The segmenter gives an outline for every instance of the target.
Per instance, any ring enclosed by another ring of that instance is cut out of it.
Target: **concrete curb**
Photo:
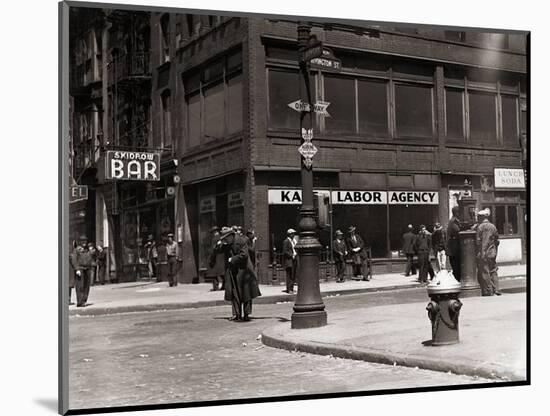
[[[267,346],[287,350],[361,361],[390,365],[396,365],[442,372],[449,372],[459,375],[474,376],[503,381],[514,381],[525,380],[524,375],[520,375],[512,371],[489,365],[481,366],[471,364],[447,362],[433,358],[374,349],[341,346],[337,344],[321,343],[310,341],[297,341],[276,332],[276,328],[262,332],[262,343]],[[287,323],[285,328],[289,331]]]
[[[213,300],[193,302],[180,302],[158,303],[138,305],[116,306],[111,307],[107,306],[90,309],[85,308],[69,309],[69,316],[95,316],[134,312],[146,312],[170,310],[225,306],[229,305],[229,303],[220,298],[219,300]],[[322,292],[322,297],[349,295],[367,293],[383,292],[395,290],[410,289],[421,287],[420,283],[413,283],[409,284],[367,288],[334,290]],[[296,295],[286,295],[281,295],[263,296],[255,299],[253,304],[275,304],[281,302],[290,302],[294,301]],[[525,275],[503,276],[501,280],[525,277]]]

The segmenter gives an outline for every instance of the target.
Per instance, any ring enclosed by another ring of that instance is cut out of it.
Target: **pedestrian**
[[[405,272],[405,276],[416,275],[416,266],[414,261],[416,236],[413,231],[413,225],[409,224],[407,228],[407,232],[403,234],[402,241],[402,251],[405,255],[407,260]]]
[[[76,252],[77,243],[74,239],[70,250],[69,257],[70,270],[69,271],[69,305],[75,305],[71,300],[72,294],[72,290],[75,286],[76,274],[77,267]]]
[[[246,233],[247,243],[248,248],[249,252],[249,256],[254,268],[255,271],[256,269],[256,244],[257,238],[253,229],[248,229]]]
[[[88,251],[90,252],[92,259],[92,263],[90,273],[90,285],[95,285],[97,282],[97,251],[94,243],[90,242],[89,244],[88,242]]]
[[[156,263],[158,258],[158,254],[155,241],[153,236],[154,235],[150,234],[147,239],[145,247],[146,251],[146,257],[148,272],[149,279],[152,279],[157,276]]]
[[[445,249],[446,239],[446,235],[445,231],[438,221],[434,226],[434,231],[432,235],[432,245],[436,259],[436,264],[439,272],[446,269],[446,254]]]
[[[345,263],[348,253],[347,249],[346,244],[343,239],[343,233],[340,229],[335,232],[335,239],[333,242],[333,253],[337,274],[336,282],[340,283],[345,281]]]
[[[415,250],[418,254],[419,277],[418,281],[422,283],[426,283],[428,272],[431,276],[430,269],[430,262],[429,258],[432,244],[432,238],[431,233],[429,233],[424,225],[420,225],[420,230],[416,238],[415,246]],[[433,278],[433,274],[431,277]]]
[[[211,252],[210,253],[208,266],[209,266],[206,272],[206,277],[212,280],[213,291],[219,290],[223,290],[225,286],[224,282],[225,270],[225,266],[224,253],[220,252],[216,252],[216,245],[220,238],[219,227],[215,226],[210,229],[211,234],[210,245]]]
[[[157,278],[157,282],[162,282],[168,280],[168,260],[166,243],[167,241],[165,237],[163,237],[160,244],[157,245],[157,271],[158,273]]]
[[[225,275],[226,279],[224,300],[232,302],[232,315],[230,320],[235,321],[249,321],[252,310],[252,300],[261,295],[253,268],[248,253],[248,249],[246,241],[246,237],[239,235],[229,227],[222,227],[220,239],[216,245],[216,251],[224,253],[226,270]]]
[[[296,283],[297,261],[296,241],[293,237],[296,235],[296,231],[291,228],[287,230],[287,237],[283,242],[283,255],[284,265],[286,273],[286,292],[290,294],[294,294],[294,284]]]
[[[177,265],[180,260],[178,252],[178,247],[177,243],[173,239],[174,235],[170,232],[167,236],[166,250],[168,266],[168,279],[170,287],[174,287],[178,284],[176,275],[177,271]]]
[[[460,247],[459,234],[461,227],[459,216],[459,207],[455,205],[452,209],[452,216],[448,223],[447,230],[446,254],[449,256],[449,260],[452,270],[453,275],[457,281],[461,281],[461,270]]]
[[[363,274],[363,270],[364,262],[366,258],[366,254],[364,248],[364,242],[362,238],[356,233],[356,227],[351,225],[348,229],[349,236],[346,240],[346,244],[348,252],[352,258],[353,276],[358,280],[366,280],[366,281],[370,280],[368,273],[366,277]]]
[[[106,263],[107,257],[107,251],[103,248],[101,244],[98,244],[96,251],[96,260],[97,266],[96,273],[98,282],[101,286],[105,284]]]
[[[75,259],[76,281],[77,303],[77,307],[86,307],[89,294],[92,273],[92,269],[94,260],[93,255],[90,251],[87,236],[81,236],[79,244],[76,249]]]
[[[481,272],[479,273],[481,290],[482,296],[502,295],[499,289],[499,282],[497,273],[498,269],[496,262],[496,258],[498,254],[499,238],[498,232],[496,228],[489,220],[490,214],[490,210],[487,208],[478,212],[479,224],[476,231],[476,240],[478,268]]]

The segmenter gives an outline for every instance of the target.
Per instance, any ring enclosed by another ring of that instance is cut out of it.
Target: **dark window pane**
[[[292,129],[298,131],[300,124],[300,120],[299,113],[289,107],[288,104],[299,99],[299,86],[300,78],[298,72],[269,70],[269,128],[275,128]]]
[[[204,91],[204,131],[206,140],[223,138],[224,134],[224,126],[225,122],[224,111],[224,84],[220,83],[215,86]]]
[[[505,224],[506,220],[505,215],[505,206],[496,206],[495,213],[495,225],[499,234],[504,235]]]
[[[518,232],[518,228],[517,207],[515,206],[509,206],[507,207],[508,213],[508,221],[506,225],[506,234],[517,234]]]
[[[188,124],[189,146],[192,147],[197,145],[200,143],[201,125],[201,98],[200,94],[196,94],[188,99]]]
[[[238,70],[242,68],[242,51],[240,50],[232,54],[227,57],[227,68],[229,72],[237,71]]]
[[[284,60],[293,61],[297,61],[298,57],[298,53],[296,49],[277,47],[272,46],[268,46],[266,49],[266,53],[268,58]]]
[[[220,59],[207,66],[204,70],[203,75],[203,81],[206,83],[219,79],[223,76],[224,64],[224,60]]]
[[[521,113],[521,131],[522,133],[526,133],[527,125],[527,117],[526,113],[528,112],[522,110]]]
[[[463,102],[463,92],[455,90],[446,90],[446,113],[447,139],[450,141],[458,141],[460,142],[464,140],[464,126],[463,119],[464,121]]]
[[[398,85],[395,86],[395,106],[397,134],[400,137],[420,137],[433,138],[432,115],[432,88],[428,87],[407,85]]]
[[[470,133],[472,143],[496,143],[496,111],[495,94],[489,94],[469,92],[469,99]]]
[[[375,136],[379,136],[388,137],[387,99],[387,84],[384,82],[358,81],[359,118],[359,131],[368,135]]]
[[[518,115],[517,102],[517,98],[510,96],[501,96],[502,102],[502,117],[503,139],[504,144],[511,147],[519,147],[518,132],[517,119]]]
[[[231,78],[228,82],[228,95],[227,99],[228,105],[228,133],[230,134],[242,131],[243,117],[242,109],[243,111],[242,84],[242,76],[240,73],[238,76]]]
[[[355,115],[356,111],[355,104],[355,83],[353,79],[339,77],[325,76],[324,83],[325,92],[324,97],[330,104],[328,111],[331,117],[325,118],[326,131],[339,132],[356,132]]]

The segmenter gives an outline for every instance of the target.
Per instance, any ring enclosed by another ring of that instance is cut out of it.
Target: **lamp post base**
[[[471,286],[463,286],[462,285],[460,294],[461,298],[473,297],[477,297],[481,296],[481,290],[479,285],[473,285]]]
[[[319,311],[293,312],[291,319],[291,329],[300,329],[315,328],[325,326],[327,323],[327,313],[323,310],[324,311]]]

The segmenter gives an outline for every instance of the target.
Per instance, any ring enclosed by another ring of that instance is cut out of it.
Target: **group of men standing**
[[[428,274],[432,279],[435,275],[430,259],[432,249],[436,258],[436,264],[439,270],[446,269],[446,263],[447,255],[455,279],[461,281],[462,276],[461,263],[460,232],[466,228],[459,219],[459,207],[453,207],[452,216],[445,231],[439,222],[435,224],[433,233],[428,232],[422,224],[418,234],[414,234],[412,225],[408,224],[408,230],[403,236],[403,243],[402,250],[407,258],[405,276],[417,274],[413,257],[418,256],[419,282],[426,283]],[[489,220],[491,210],[487,208],[478,212],[477,216],[478,222],[469,229],[476,231],[476,248],[477,276],[483,296],[500,295],[498,280],[496,260],[498,252],[499,238],[497,229]]]
[[[174,235],[171,232],[158,243],[154,240],[153,235],[149,235],[145,247],[145,258],[147,262],[148,270],[149,279],[156,278],[157,282],[168,281],[170,287],[177,286],[177,273],[178,263],[181,262],[178,245],[174,240]]]
[[[72,270],[69,274],[69,304],[73,304],[71,300],[73,286],[76,287],[77,307],[86,307],[89,294],[90,286],[94,284],[105,284],[106,273],[107,253],[100,244],[96,245],[89,243],[86,236],[81,236],[78,242],[73,242],[73,248],[69,256],[70,265]]]
[[[365,262],[368,258],[364,241],[356,232],[356,226],[350,226],[348,229],[348,237],[344,239],[342,230],[335,231],[335,239],[333,242],[332,251],[337,273],[336,282],[340,283],[345,281],[345,271],[346,259],[350,259],[352,263],[353,277],[356,280],[363,280],[368,281],[372,278],[370,271],[364,272]]]

